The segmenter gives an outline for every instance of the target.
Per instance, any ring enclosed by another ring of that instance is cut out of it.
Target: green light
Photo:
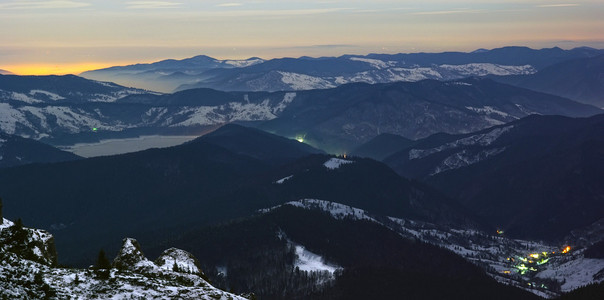
[[[537,265],[541,265],[547,263],[550,259],[548,258],[546,259],[542,259],[541,261],[537,262]]]
[[[91,129],[96,132],[96,131],[99,129],[95,127],[93,128]]]
[[[299,136],[296,140],[301,143],[305,142],[304,141],[304,138],[300,137]]]

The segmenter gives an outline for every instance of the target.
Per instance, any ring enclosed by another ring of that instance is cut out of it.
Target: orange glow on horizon
[[[77,63],[55,64],[34,64],[10,65],[2,66],[2,69],[9,71],[17,75],[57,75],[74,74],[76,75],[86,71],[105,68],[120,65],[125,65],[122,63],[98,63],[93,62],[89,63]]]

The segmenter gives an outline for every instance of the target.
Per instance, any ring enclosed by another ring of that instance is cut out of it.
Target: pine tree
[[[13,226],[14,226],[14,228],[18,230],[22,230],[23,228],[23,223],[21,219],[22,218],[18,218],[15,222]]]
[[[98,256],[96,266],[97,269],[110,269],[111,267],[111,265],[105,254],[104,250],[101,249]]]

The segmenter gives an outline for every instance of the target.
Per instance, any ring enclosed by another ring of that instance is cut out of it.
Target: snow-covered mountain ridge
[[[63,135],[102,132],[119,132],[131,129],[142,128],[181,128],[219,125],[239,121],[264,121],[276,118],[296,97],[296,93],[286,93],[282,95],[271,95],[253,102],[244,94],[220,104],[212,105],[164,105],[142,105],[113,103],[108,105],[92,103],[85,105],[70,104],[64,103],[60,104],[44,103],[34,104],[22,102],[20,98],[0,99],[0,132],[14,134],[33,139],[51,138]]]
[[[244,60],[222,60],[202,55],[180,60],[169,59],[149,64],[139,64],[127,66],[120,66],[84,72],[81,76],[97,80],[117,82],[124,85],[167,92],[198,87],[206,87],[229,91],[277,91],[331,88],[342,84],[355,82],[382,83],[397,81],[416,81],[424,79],[449,80],[463,77],[495,75],[503,76],[532,74],[548,65],[572,59],[596,56],[604,52],[594,49],[579,49],[565,50],[558,48],[536,50],[524,47],[505,47],[496,49],[465,53],[460,52],[345,55],[338,57],[320,57],[278,58],[265,60],[254,57]]]
[[[307,143],[334,153],[342,153],[332,149],[337,145],[320,145],[317,141],[327,141],[345,147],[355,146],[372,138],[381,133],[392,133],[415,139],[439,132],[466,133],[509,122],[533,113],[584,116],[602,112],[596,108],[549,95],[536,93],[484,79],[474,78],[445,82],[430,80],[408,83],[371,84],[359,83],[347,84],[333,89],[290,92],[225,92],[209,89],[193,89],[172,94],[134,93],[110,102],[99,102],[89,93],[102,91],[108,95],[115,89],[123,92],[125,88],[100,85],[96,82],[77,77],[30,78],[15,76],[8,81],[17,92],[36,90],[35,97],[66,98],[62,100],[37,99],[43,103],[19,96],[0,99],[0,131],[25,137],[42,140],[55,145],[67,145],[84,142],[97,142],[103,139],[136,137],[142,135],[199,135],[226,123],[237,122],[256,122],[262,129],[290,138],[308,136]],[[80,98],[72,99],[64,92],[71,88],[74,93],[82,91]],[[300,78],[294,78],[292,82],[302,83]],[[52,87],[59,84],[61,88]]]
[[[447,81],[469,77],[495,75],[499,76],[522,75],[529,75],[538,72],[533,66],[528,65],[516,66],[487,63],[474,63],[459,65],[450,65],[446,64],[423,67],[418,66],[402,67],[401,62],[393,61],[384,61],[377,59],[367,59],[359,57],[351,57],[351,61],[363,62],[367,64],[366,70],[353,73],[343,73],[337,76],[329,75],[319,75],[312,72],[304,73],[280,70],[276,70],[265,73],[239,75],[219,81],[213,81],[209,79],[207,83],[203,81],[183,85],[176,90],[200,87],[209,87],[232,91],[294,91],[333,88],[345,84],[362,82],[372,84],[378,83],[405,82],[414,82],[429,79]]]

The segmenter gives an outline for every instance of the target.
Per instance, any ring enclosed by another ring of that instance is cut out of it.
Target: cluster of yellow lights
[[[572,247],[568,246],[564,248],[562,252],[563,253],[565,254],[566,253],[570,252],[571,248]]]

